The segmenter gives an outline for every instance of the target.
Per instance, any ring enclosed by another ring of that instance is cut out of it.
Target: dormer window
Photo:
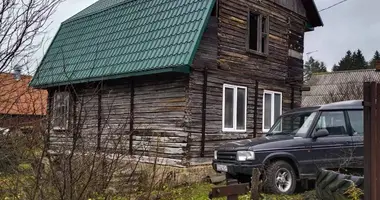
[[[253,12],[250,11],[248,14],[248,25],[247,50],[250,52],[262,54],[268,54],[268,48],[269,26],[269,18],[266,16]]]

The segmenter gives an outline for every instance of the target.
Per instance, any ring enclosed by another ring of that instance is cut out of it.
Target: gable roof
[[[337,94],[340,89],[345,85],[353,84],[360,88],[363,84],[363,82],[368,81],[375,81],[380,82],[380,73],[374,69],[367,69],[365,70],[357,70],[345,71],[333,72],[329,73],[313,74],[307,84],[310,88],[310,91],[306,91],[302,92],[302,107],[307,106],[320,105],[325,104],[325,99],[328,95],[333,94]],[[351,99],[345,99],[348,100],[353,100]]]
[[[14,79],[13,74],[7,73],[0,73],[0,115],[4,114],[9,115],[46,115],[47,95],[47,91],[39,89],[34,89],[28,86],[29,83],[32,78],[31,76],[22,75],[20,80]]]
[[[39,67],[30,85],[39,88],[77,83],[156,73],[165,72],[181,72],[188,73],[193,59],[212,10],[215,0],[120,0],[100,0],[62,23],[60,28]]]
[[[322,26],[324,25],[321,17],[318,10],[316,5],[314,1],[315,0],[302,0],[302,2],[305,8],[306,12],[306,16],[308,20],[310,25],[313,27],[317,27]]]

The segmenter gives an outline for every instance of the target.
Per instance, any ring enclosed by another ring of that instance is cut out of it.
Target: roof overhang
[[[318,10],[314,0],[302,0],[302,2],[305,8],[306,12],[306,16],[308,20],[308,22],[307,26],[309,30],[313,30],[316,27],[322,26],[324,25],[321,17]]]

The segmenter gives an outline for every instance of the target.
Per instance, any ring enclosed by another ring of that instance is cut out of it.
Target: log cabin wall
[[[186,101],[185,94],[185,87],[188,83],[188,76],[177,74],[167,74],[163,75],[155,75],[113,80],[88,84],[74,85],[75,92],[72,92],[72,96],[77,96],[71,100],[71,112],[78,114],[70,116],[71,130],[64,131],[51,130],[50,139],[51,148],[55,150],[61,150],[72,147],[75,130],[73,124],[78,124],[80,140],[79,138],[76,146],[89,150],[93,150],[97,148],[111,152],[119,152],[128,155],[129,151],[130,128],[131,122],[133,125],[132,149],[134,155],[141,156],[140,160],[143,162],[154,162],[154,157],[158,155],[160,163],[177,166],[183,166],[184,155],[188,135],[184,128],[185,108]],[[135,89],[132,96],[131,89],[132,82]],[[66,89],[53,90],[53,93],[58,92]],[[131,106],[133,106],[133,115],[131,112]],[[133,97],[133,105],[130,104]],[[129,121],[133,118],[133,122]],[[75,121],[78,123],[71,123]]]
[[[305,22],[304,10],[300,0],[282,1],[264,0],[260,1],[248,0],[218,0],[218,17],[211,17],[207,30],[204,34],[197,54],[193,64],[188,91],[188,98],[186,114],[186,129],[189,133],[187,159],[187,166],[211,163],[214,148],[226,142],[246,138],[252,138],[256,132],[259,136],[263,131],[262,127],[263,105],[263,96],[264,90],[270,90],[282,93],[282,113],[300,105],[301,97],[300,87],[302,86],[302,78],[298,79],[302,73],[303,65],[302,57],[303,49],[303,41]],[[222,124],[223,84],[228,84],[247,87],[247,116],[245,132],[222,132]],[[248,14],[249,10],[269,16],[269,40],[268,55],[264,56],[249,52],[246,50]],[[203,86],[205,77],[207,78],[206,85],[206,105],[205,126],[202,130],[202,116]],[[204,148],[202,142],[202,135],[203,129],[205,133],[204,138]],[[256,83],[258,84],[258,96],[255,95]],[[257,124],[253,124],[257,115]],[[203,71],[207,69],[207,77]],[[258,111],[255,116],[255,107]]]
[[[134,128],[135,132],[133,137],[135,153],[140,155],[144,150],[147,157],[153,157],[157,156],[166,159],[161,162],[171,165],[177,166],[182,165],[188,135],[184,128],[185,109],[186,105],[185,90],[185,86],[188,82],[188,75],[168,74],[166,75],[153,75],[149,77],[136,77],[135,81],[134,114]]]

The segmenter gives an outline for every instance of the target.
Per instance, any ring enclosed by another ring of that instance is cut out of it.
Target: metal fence
[[[365,166],[364,173],[365,180],[364,191],[366,200],[376,200],[380,199],[380,134],[380,83],[370,82],[366,82],[364,85],[364,168]]]

